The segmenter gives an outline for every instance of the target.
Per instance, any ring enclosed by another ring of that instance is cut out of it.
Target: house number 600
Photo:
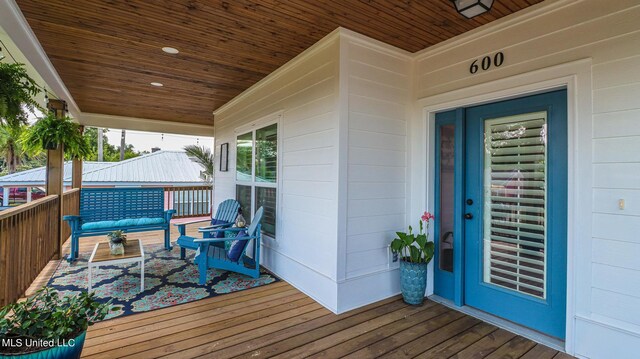
[[[481,59],[477,59],[472,62],[468,71],[472,74],[476,74],[481,68],[484,72],[485,71],[491,68],[492,64],[495,67],[499,67],[503,64],[504,60],[504,54],[501,52],[497,52],[493,57],[489,56],[486,56]]]

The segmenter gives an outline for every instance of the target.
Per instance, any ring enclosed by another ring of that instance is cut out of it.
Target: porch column
[[[59,199],[58,204],[58,212],[55,221],[58,223],[57,238],[50,239],[59,243],[55,259],[62,259],[62,245],[64,240],[62,237],[62,212],[63,188],[64,166],[64,153],[63,146],[61,143],[58,149],[54,150],[48,150],[47,155],[46,178],[46,195],[58,195]],[[67,107],[65,101],[61,100],[56,100],[50,99],[47,105],[48,110],[54,112],[57,118],[61,118],[65,116]]]
[[[83,161],[80,159],[73,158],[72,171],[72,188],[81,188],[82,186]],[[81,133],[85,132],[84,131],[84,126],[81,126],[80,129]]]
[[[29,187],[29,185],[26,189],[26,203],[30,203],[32,200],[32,187]]]
[[[6,207],[10,206],[9,205],[10,187],[3,187],[3,195],[2,206]]]

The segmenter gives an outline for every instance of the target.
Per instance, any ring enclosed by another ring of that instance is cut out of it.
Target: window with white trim
[[[253,213],[261,206],[265,207],[262,222],[262,231],[266,234],[275,238],[276,232],[277,184],[278,173],[277,150],[278,139],[277,122],[269,125],[238,135],[236,141],[236,198],[240,203],[245,219],[250,223]]]

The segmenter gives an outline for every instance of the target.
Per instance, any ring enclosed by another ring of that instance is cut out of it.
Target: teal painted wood
[[[253,218],[251,225],[247,228],[203,229],[200,231],[213,233],[224,232],[235,232],[246,231],[246,236],[230,238],[208,238],[196,239],[194,242],[199,245],[195,259],[199,269],[199,283],[205,286],[207,277],[207,269],[213,268],[231,271],[247,275],[257,279],[260,275],[259,265],[260,258],[261,224],[264,210],[261,206],[256,212]],[[226,241],[234,241],[237,240],[248,240],[249,242],[243,250],[241,255],[237,261],[233,261],[227,257],[227,252],[223,247],[214,246],[213,243],[222,243]],[[248,248],[250,248],[249,244],[251,244],[253,251],[253,258],[246,255]]]
[[[71,249],[67,260],[71,262],[76,260],[79,254],[79,237],[104,235],[115,230],[122,230],[128,233],[158,230],[164,230],[164,243],[167,250],[171,250],[169,225],[175,210],[164,210],[164,189],[160,188],[81,188],[79,215],[64,216],[63,219],[69,223],[72,232],[71,237]],[[137,219],[140,218],[163,218],[165,222],[148,225],[132,225],[112,226],[95,229],[82,229],[83,224],[105,221],[115,221],[127,219]]]
[[[435,214],[434,233],[436,237],[436,249],[434,257],[434,294],[451,300],[460,307],[464,304],[463,281],[464,268],[463,261],[463,241],[464,225],[463,221],[464,181],[463,171],[464,167],[464,109],[458,109],[436,114],[436,134],[435,147],[436,152],[435,173]],[[442,232],[440,224],[442,219],[440,190],[442,185],[442,181],[439,170],[440,166],[440,134],[441,127],[447,125],[455,125],[454,142],[454,154],[453,229],[453,272],[440,269],[440,252],[441,239],[448,234]]]
[[[552,92],[468,108],[466,112],[466,149],[465,190],[467,198],[473,200],[473,204],[466,204],[466,211],[474,216],[465,221],[465,304],[507,319],[559,338],[564,338],[566,321],[567,227],[567,160],[568,154],[567,139],[567,90],[561,90]],[[484,153],[485,145],[484,120],[538,111],[547,111],[547,196],[546,277],[547,294],[544,299],[483,282],[483,248],[482,243],[483,225],[483,199]]]
[[[214,216],[212,216],[211,226],[205,227],[204,228],[214,229],[225,228],[232,226],[237,216],[240,206],[239,202],[234,199],[228,199],[222,202],[221,202]],[[198,250],[198,245],[193,241],[197,238],[186,235],[186,225],[190,224],[195,222],[187,222],[175,224],[178,228],[179,236],[176,242],[176,245],[180,246],[181,255],[181,259],[185,259],[187,249]],[[203,232],[203,238],[212,238],[212,232]],[[213,224],[217,221],[220,222],[227,222],[220,224]]]

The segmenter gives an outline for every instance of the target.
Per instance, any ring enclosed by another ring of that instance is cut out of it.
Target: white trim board
[[[420,215],[420,208],[434,208],[434,138],[435,114],[444,110],[481,104],[543,92],[563,87],[567,89],[568,113],[568,177],[569,189],[568,194],[567,269],[567,298],[565,350],[573,355],[575,346],[574,340],[576,315],[588,311],[589,301],[591,250],[591,221],[581,221],[579,226],[579,218],[587,218],[591,217],[592,199],[591,193],[592,183],[591,175],[592,161],[592,117],[591,100],[592,92],[591,59],[584,59],[493,81],[417,100],[416,112],[419,119],[415,130],[411,152],[419,158],[413,163],[426,163],[425,168],[415,170],[411,177],[413,182],[420,185],[414,187],[411,216],[415,218]],[[580,279],[574,276],[574,268],[588,268],[589,270],[580,273]],[[429,271],[430,283],[433,283],[433,271]],[[433,294],[433,289],[429,288],[428,294]]]

